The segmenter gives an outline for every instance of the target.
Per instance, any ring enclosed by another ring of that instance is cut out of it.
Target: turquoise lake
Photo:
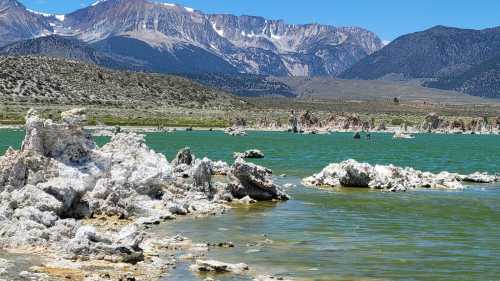
[[[352,134],[342,133],[327,135],[294,135],[276,132],[250,132],[248,137],[231,137],[219,132],[201,132],[147,133],[146,141],[150,147],[171,159],[180,148],[189,146],[198,157],[206,156],[215,160],[232,161],[232,152],[255,148],[264,151],[266,158],[254,162],[272,169],[279,184],[291,183],[295,186],[287,190],[294,199],[281,203],[261,203],[243,208],[236,208],[221,216],[198,219],[182,218],[154,229],[167,235],[182,234],[198,242],[215,242],[232,241],[236,247],[231,249],[212,249],[208,257],[227,262],[246,262],[254,273],[265,272],[300,280],[500,280],[500,184],[471,186],[462,191],[425,190],[403,193],[388,193],[356,189],[333,190],[329,191],[306,188],[300,185],[300,179],[318,172],[327,164],[352,158],[374,164],[392,164],[436,172],[443,171],[466,173],[481,171],[493,173],[500,172],[500,136],[454,135],[440,135],[422,134],[411,140],[394,140],[390,134],[372,134],[372,140],[352,140]],[[0,155],[9,146],[19,147],[24,134],[22,131],[0,130]],[[194,276],[181,266],[164,280],[199,280],[204,277]],[[217,280],[247,280],[247,277],[221,276]],[[98,138],[98,143],[105,144],[106,138]]]

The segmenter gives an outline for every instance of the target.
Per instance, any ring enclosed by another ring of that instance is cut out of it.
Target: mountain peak
[[[383,47],[380,39],[373,33],[360,28],[338,28],[333,26],[316,24],[302,25],[289,24],[281,20],[272,20],[257,16],[211,15],[174,3],[160,3],[149,0],[100,0],[87,7],[60,17],[24,10],[11,19],[23,19],[18,22],[11,20],[4,23],[11,30],[23,31],[10,34],[5,38],[0,37],[0,46],[17,41],[54,34],[73,36],[88,44],[100,44],[123,54],[137,56],[147,60],[152,60],[152,56],[144,57],[137,49],[173,59],[153,58],[157,61],[170,62],[175,58],[184,58],[189,61],[176,62],[176,65],[190,65],[197,70],[208,69],[193,59],[200,57],[210,57],[217,66],[211,69],[228,69],[232,72],[282,76],[290,75],[299,76],[327,75],[335,76],[363,57]],[[126,50],[116,42],[127,42],[136,46],[137,50]],[[33,22],[33,28],[27,28],[25,22]],[[0,16],[0,30],[3,28]]]
[[[19,7],[24,8],[24,7],[21,3],[16,0],[0,0],[0,9],[8,8],[13,7]],[[2,12],[1,10],[0,13]]]
[[[341,75],[341,77],[351,79],[380,79],[394,74],[410,79],[416,78],[421,79],[447,77],[459,75],[475,65],[500,53],[500,30],[490,29],[484,30],[464,29],[442,26],[436,26],[426,30],[402,36],[398,38],[378,52],[363,59]]]

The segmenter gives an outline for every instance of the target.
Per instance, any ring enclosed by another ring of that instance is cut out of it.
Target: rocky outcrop
[[[268,115],[265,116],[261,118],[257,121],[256,127],[262,129],[272,129],[274,130],[283,128],[283,125],[280,119],[278,118],[274,118],[268,114]]]
[[[314,128],[321,127],[321,124],[319,118],[312,113],[313,112],[307,110],[307,111],[304,112],[300,114],[299,118],[299,122],[302,128]]]
[[[468,131],[475,132],[489,131],[490,127],[488,123],[488,119],[486,118],[474,118],[467,124],[466,128]]]
[[[368,122],[365,126],[362,125],[366,122],[363,122],[358,114],[349,114],[339,113],[341,114],[331,113],[327,118],[325,122],[327,127],[334,130],[359,130],[364,129],[369,130],[371,126]]]
[[[176,155],[173,161],[172,160],[172,165],[175,166],[183,164],[186,165],[190,165],[194,162],[195,156],[191,153],[191,149],[188,147],[184,147],[186,148],[181,149]]]
[[[289,131],[293,133],[300,133],[301,131],[298,117],[296,112],[292,110],[290,114],[289,121]]]
[[[420,130],[427,132],[454,133],[476,133],[491,132],[497,130],[496,119],[492,119],[491,122],[487,117],[473,118],[467,122],[463,119],[460,118],[456,119],[446,119],[442,117],[435,113],[431,113],[426,116],[424,120],[420,126]]]
[[[73,36],[88,44],[84,46],[98,49],[114,58],[125,68],[142,70],[147,72],[190,73],[250,73],[262,75],[287,76],[333,76],[337,75],[364,57],[384,47],[381,40],[373,33],[364,29],[355,27],[338,27],[314,24],[298,25],[252,16],[215,15],[205,14],[200,11],[174,4],[168,5],[145,0],[111,1],[98,1],[91,5],[66,15],[46,15],[28,10],[16,0],[1,0],[0,5],[0,47],[13,42],[49,35]],[[38,52],[57,54],[70,58],[75,52],[71,45],[66,47],[67,51],[60,50],[61,46],[44,46],[57,49],[43,49]],[[202,59],[204,63],[196,63]]]
[[[204,272],[227,273],[233,273],[240,274],[250,269],[247,265],[243,263],[235,264],[226,263],[213,260],[197,260],[196,263],[190,266],[190,270],[197,272]]]
[[[88,132],[82,127],[86,120],[83,108],[61,113],[62,123],[40,118],[36,111],[29,111],[26,120],[26,135],[20,151],[10,149],[0,159],[0,248],[32,247],[43,248],[75,261],[101,260],[106,262],[143,263],[145,246],[152,243],[146,239],[141,226],[155,224],[177,215],[201,215],[218,214],[224,212],[228,203],[242,193],[259,200],[285,199],[289,198],[272,182],[270,170],[237,162],[232,170],[223,162],[213,162],[206,158],[197,160],[188,149],[182,150],[173,162],[174,166],[163,155],[148,148],[143,136],[131,133],[116,133],[109,142],[100,148],[96,146]],[[91,224],[95,217],[116,220],[113,224]],[[214,182],[211,177],[215,174],[227,174],[228,181]]]
[[[429,132],[442,128],[445,121],[444,119],[440,117],[437,113],[429,113],[425,118],[423,122],[420,127],[421,130]]]
[[[360,163],[354,160],[348,160],[343,162],[331,164],[324,169],[319,173],[304,179],[303,183],[308,186],[351,187],[356,187],[378,189],[390,191],[405,191],[420,188],[432,188],[459,189],[463,188],[462,182],[467,182],[488,183],[498,181],[499,177],[477,173],[467,176],[447,172],[443,172],[436,174],[428,172],[424,172],[410,168],[404,168],[391,165],[386,166],[382,165],[377,165],[373,166],[366,163]]]
[[[232,136],[246,136],[247,134],[245,130],[241,127],[229,127],[231,128],[226,128],[224,131],[224,133],[229,135]]]
[[[233,125],[233,127],[246,127],[247,125],[247,121],[242,117],[238,117],[234,120]]]
[[[251,159],[257,159],[264,158],[264,153],[259,150],[255,149],[251,149],[253,150],[248,150],[242,153],[238,152],[235,152],[233,156],[233,158],[238,159],[236,158]]]
[[[2,206],[0,232],[0,244],[7,247],[18,246],[51,246],[62,249],[76,258],[100,257],[117,261],[128,261],[140,259],[142,253],[138,247],[139,237],[133,242],[123,240],[131,236],[140,237],[139,232],[129,229],[125,232],[103,236],[95,231],[80,226],[79,219],[96,215],[116,215],[123,218],[161,212],[147,209],[147,204],[152,205],[155,198],[161,197],[163,185],[171,179],[172,173],[171,168],[164,156],[149,149],[144,143],[143,137],[135,134],[116,134],[108,144],[98,150],[90,135],[82,128],[86,119],[82,108],[65,112],[61,115],[62,124],[40,118],[35,111],[30,111],[27,116],[26,127],[26,136],[20,151],[9,150],[0,160],[0,202]]]
[[[77,259],[81,258],[99,260],[106,260],[112,262],[118,262],[135,263],[143,260],[143,252],[139,245],[143,241],[144,233],[138,231],[135,226],[132,225],[125,228],[118,233],[115,234],[105,235],[98,233],[94,227],[90,226],[83,226],[79,228],[74,237],[68,242],[67,249],[70,259]]]
[[[280,187],[274,184],[272,180],[272,171],[263,167],[250,163],[245,162],[242,158],[238,158],[235,162],[232,172],[235,179],[229,186],[229,189],[234,197],[240,199],[247,196],[257,200],[285,200],[289,199],[288,195],[283,192]]]

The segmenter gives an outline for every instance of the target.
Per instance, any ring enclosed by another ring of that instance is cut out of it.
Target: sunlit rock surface
[[[405,191],[418,188],[431,188],[460,189],[464,187],[463,182],[489,183],[497,181],[498,177],[485,174],[477,173],[470,175],[462,175],[446,172],[434,173],[421,171],[410,168],[404,168],[391,165],[377,165],[373,166],[366,163],[360,163],[354,160],[348,160],[343,162],[330,164],[319,173],[304,179],[303,184],[310,186],[351,187],[360,187],[393,191]]]

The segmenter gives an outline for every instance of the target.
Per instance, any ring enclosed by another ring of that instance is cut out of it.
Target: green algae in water
[[[181,147],[190,146],[197,156],[232,161],[232,152],[256,148],[266,153],[266,158],[254,161],[273,169],[276,175],[287,174],[285,178],[275,177],[281,183],[293,183],[298,186],[289,190],[293,200],[279,203],[264,203],[233,209],[226,215],[195,220],[187,218],[156,227],[155,231],[170,235],[178,233],[193,238],[195,242],[217,242],[232,241],[237,247],[229,249],[212,248],[208,257],[227,262],[244,262],[249,264],[253,272],[266,272],[304,280],[464,280],[497,280],[500,275],[500,236],[498,229],[500,225],[500,188],[498,184],[471,187],[463,191],[449,191],[427,190],[403,193],[386,193],[355,189],[332,191],[310,189],[300,186],[300,178],[318,172],[327,164],[352,158],[374,164],[392,164],[436,172],[443,171],[470,173],[477,171],[498,172],[500,165],[500,136],[444,135],[421,134],[412,140],[394,140],[390,134],[372,134],[372,140],[353,141],[351,134],[315,135],[293,135],[285,133],[250,132],[249,137],[231,137],[219,132],[178,132],[171,134],[155,133],[146,135],[147,144],[155,150],[166,154],[170,160]],[[0,131],[0,145],[19,146],[24,133]],[[184,270],[172,273],[172,280],[197,280],[196,276]],[[246,280],[240,277],[225,276],[220,280]],[[102,146],[109,138],[98,138],[98,143]]]

